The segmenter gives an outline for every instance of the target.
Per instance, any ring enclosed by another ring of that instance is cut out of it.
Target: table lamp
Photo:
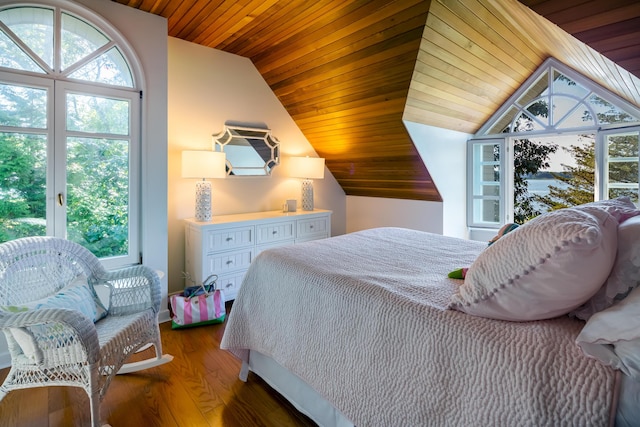
[[[308,157],[291,157],[289,163],[289,169],[291,177],[303,178],[302,187],[302,209],[305,211],[314,211],[313,179],[324,179],[324,170],[325,158],[315,158],[306,156]]]
[[[196,194],[195,217],[197,221],[203,222],[210,221],[212,216],[211,197],[211,183],[206,179],[215,178],[226,178],[226,157],[224,152],[208,151],[182,151],[182,178],[197,178],[202,180],[196,183]]]

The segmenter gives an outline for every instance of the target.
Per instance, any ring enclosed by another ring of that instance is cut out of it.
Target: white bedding
[[[445,309],[459,281],[446,278],[452,269],[469,266],[486,244],[403,229],[384,228],[264,251],[253,261],[232,309],[221,345],[246,362],[250,349],[259,351],[302,379],[357,426],[441,425],[608,425],[615,380],[614,371],[583,355],[574,342],[584,323],[567,317],[542,321],[517,323],[480,318]]]

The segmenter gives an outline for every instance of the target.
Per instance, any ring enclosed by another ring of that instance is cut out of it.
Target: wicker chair
[[[0,327],[6,336],[12,363],[9,374],[0,388],[0,400],[11,390],[44,386],[81,386],[89,396],[92,426],[100,426],[100,404],[115,374],[131,372],[159,365],[171,361],[173,356],[163,356],[158,322],[161,294],[158,275],[150,268],[139,265],[115,271],[106,271],[96,257],[84,247],[67,240],[50,237],[28,237],[0,244]],[[85,293],[97,288],[106,291],[108,301],[103,301],[109,313],[96,323],[78,311],[65,308],[47,308],[25,309],[24,305],[56,295],[77,277],[86,277],[89,288],[84,284]],[[156,358],[124,365],[130,355],[149,345],[155,345]],[[26,311],[15,311],[16,306]]]

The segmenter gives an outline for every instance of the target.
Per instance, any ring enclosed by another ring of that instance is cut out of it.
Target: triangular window
[[[497,228],[506,222],[522,223],[544,212],[597,200],[626,196],[638,205],[640,199],[639,168],[640,108],[617,96],[553,59],[548,59],[491,118],[469,143],[468,225],[473,228]],[[490,181],[486,168],[502,172]],[[492,163],[477,153],[486,153],[493,155]]]
[[[540,133],[549,133],[558,130],[580,130],[593,129],[603,125],[640,122],[640,115],[635,108],[579,75],[554,61],[547,61],[498,112],[482,127],[476,136],[503,134],[501,133],[516,134],[533,132]]]

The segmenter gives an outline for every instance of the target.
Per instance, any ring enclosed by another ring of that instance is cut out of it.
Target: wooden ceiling
[[[113,0],[120,3],[168,18],[168,35],[250,58],[304,134],[348,195],[428,200],[440,200],[440,195],[403,125],[403,119],[473,134],[547,57],[553,56],[633,103],[640,105],[639,3],[635,0],[520,0],[396,0],[243,0]],[[523,2],[609,56],[609,60],[528,8]]]

